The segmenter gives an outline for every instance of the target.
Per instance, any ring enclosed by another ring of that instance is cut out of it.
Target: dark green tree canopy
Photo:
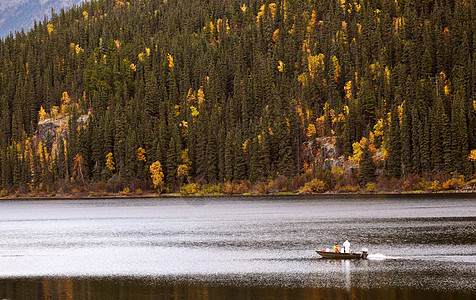
[[[214,183],[229,181],[257,182],[284,176],[289,179],[308,171],[325,167],[320,159],[319,142],[326,137],[336,137],[337,155],[346,159],[354,154],[355,143],[366,137],[370,143],[363,153],[360,168],[363,182],[379,173],[391,178],[417,174],[473,174],[474,166],[467,158],[476,146],[476,30],[476,1],[429,1],[401,0],[351,1],[174,0],[152,1],[126,0],[96,0],[56,13],[26,33],[22,32],[0,39],[0,185],[8,189],[25,189],[28,185],[55,191],[66,184],[87,185],[99,182],[140,182],[139,186],[150,187],[149,165],[160,160],[167,188],[176,190],[183,182]]]

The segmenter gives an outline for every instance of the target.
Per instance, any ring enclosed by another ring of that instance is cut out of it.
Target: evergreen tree
[[[129,180],[134,177],[138,177],[141,178],[143,170],[137,170],[137,152],[138,148],[136,136],[135,131],[129,128],[125,143],[125,161],[124,170],[123,175],[124,173],[124,178]]]
[[[401,147],[400,126],[400,122],[398,116],[397,107],[395,104],[391,112],[390,129],[388,145],[388,156],[386,161],[387,163],[387,172],[389,176],[397,178],[401,177],[402,173],[401,164]]]
[[[458,85],[456,88],[455,96],[453,100],[451,117],[452,121],[451,124],[454,135],[452,139],[453,143],[454,154],[453,155],[455,168],[458,173],[464,175],[470,175],[470,169],[469,162],[466,158],[469,156],[468,145],[467,120],[465,111],[464,106],[465,99],[464,94],[464,89],[462,85]]]
[[[412,110],[410,102],[405,102],[403,106],[402,123],[400,132],[401,138],[401,155],[402,169],[403,175],[412,174],[413,161],[412,136],[411,127],[412,129],[411,116]]]
[[[241,132],[238,128],[235,132],[235,140],[234,159],[233,159],[235,163],[234,167],[234,171],[233,178],[236,180],[245,180],[247,177],[247,167],[246,160],[247,162],[246,153],[246,149],[245,144],[242,138]]]
[[[233,139],[232,135],[229,131],[226,136],[225,147],[225,174],[224,176],[226,180],[233,180],[233,175],[234,157],[233,153],[234,155]]]
[[[207,178],[208,182],[213,183],[217,182],[218,169],[217,146],[215,130],[212,129],[212,126],[210,126],[209,129],[208,137],[208,141],[206,147],[206,156],[207,172],[206,170]]]
[[[367,143],[363,149],[359,170],[358,176],[359,182],[362,186],[374,180],[376,176],[376,168],[372,158],[372,155],[370,151]]]
[[[260,142],[259,142],[257,137],[252,140],[251,144],[250,165],[250,180],[252,183],[258,181],[263,180],[264,176],[264,173],[265,169],[263,163],[263,157],[262,152],[260,148]]]
[[[122,108],[116,105],[114,116],[114,156],[116,160],[116,166],[117,172],[122,173],[125,164],[126,146],[126,137],[125,133],[126,127],[124,114]]]
[[[430,144],[431,140],[430,131],[430,125],[427,116],[424,121],[423,127],[423,131],[421,135],[421,158],[420,158],[422,173],[426,173],[430,172],[431,168],[431,159]]]

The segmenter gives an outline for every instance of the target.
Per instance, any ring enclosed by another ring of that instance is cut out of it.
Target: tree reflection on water
[[[322,287],[305,287],[295,288],[271,286],[234,286],[203,282],[198,283],[184,282],[178,280],[166,281],[150,279],[120,278],[26,278],[4,279],[0,280],[0,298],[5,299],[134,299],[270,299],[378,299],[386,299],[390,300],[403,299],[474,299],[475,294],[458,291],[440,291],[420,289],[387,287],[381,288],[360,288],[351,285],[351,274],[347,271],[350,265],[348,261],[336,261],[336,263],[341,264],[346,284],[344,288]]]

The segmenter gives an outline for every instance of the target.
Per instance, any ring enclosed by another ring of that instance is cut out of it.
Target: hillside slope
[[[295,190],[309,182],[315,182],[314,190],[354,189],[374,184],[379,189],[451,189],[475,175],[476,150],[476,1],[419,1],[411,0],[315,1],[283,0],[274,2],[257,0],[98,0],[57,14],[46,24],[40,23],[30,32],[5,39],[0,45],[0,184],[7,190],[47,190],[147,188],[165,188],[173,192],[186,184],[236,184],[235,189],[250,186],[266,191],[272,183],[281,187],[272,190]],[[60,138],[38,139],[38,122],[50,119]],[[333,155],[321,146],[331,142]]]

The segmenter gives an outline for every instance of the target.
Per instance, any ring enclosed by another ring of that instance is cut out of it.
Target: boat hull
[[[317,250],[316,252],[321,256],[324,258],[339,259],[357,259],[364,258],[362,254],[363,253],[339,253],[333,252],[321,251]]]

